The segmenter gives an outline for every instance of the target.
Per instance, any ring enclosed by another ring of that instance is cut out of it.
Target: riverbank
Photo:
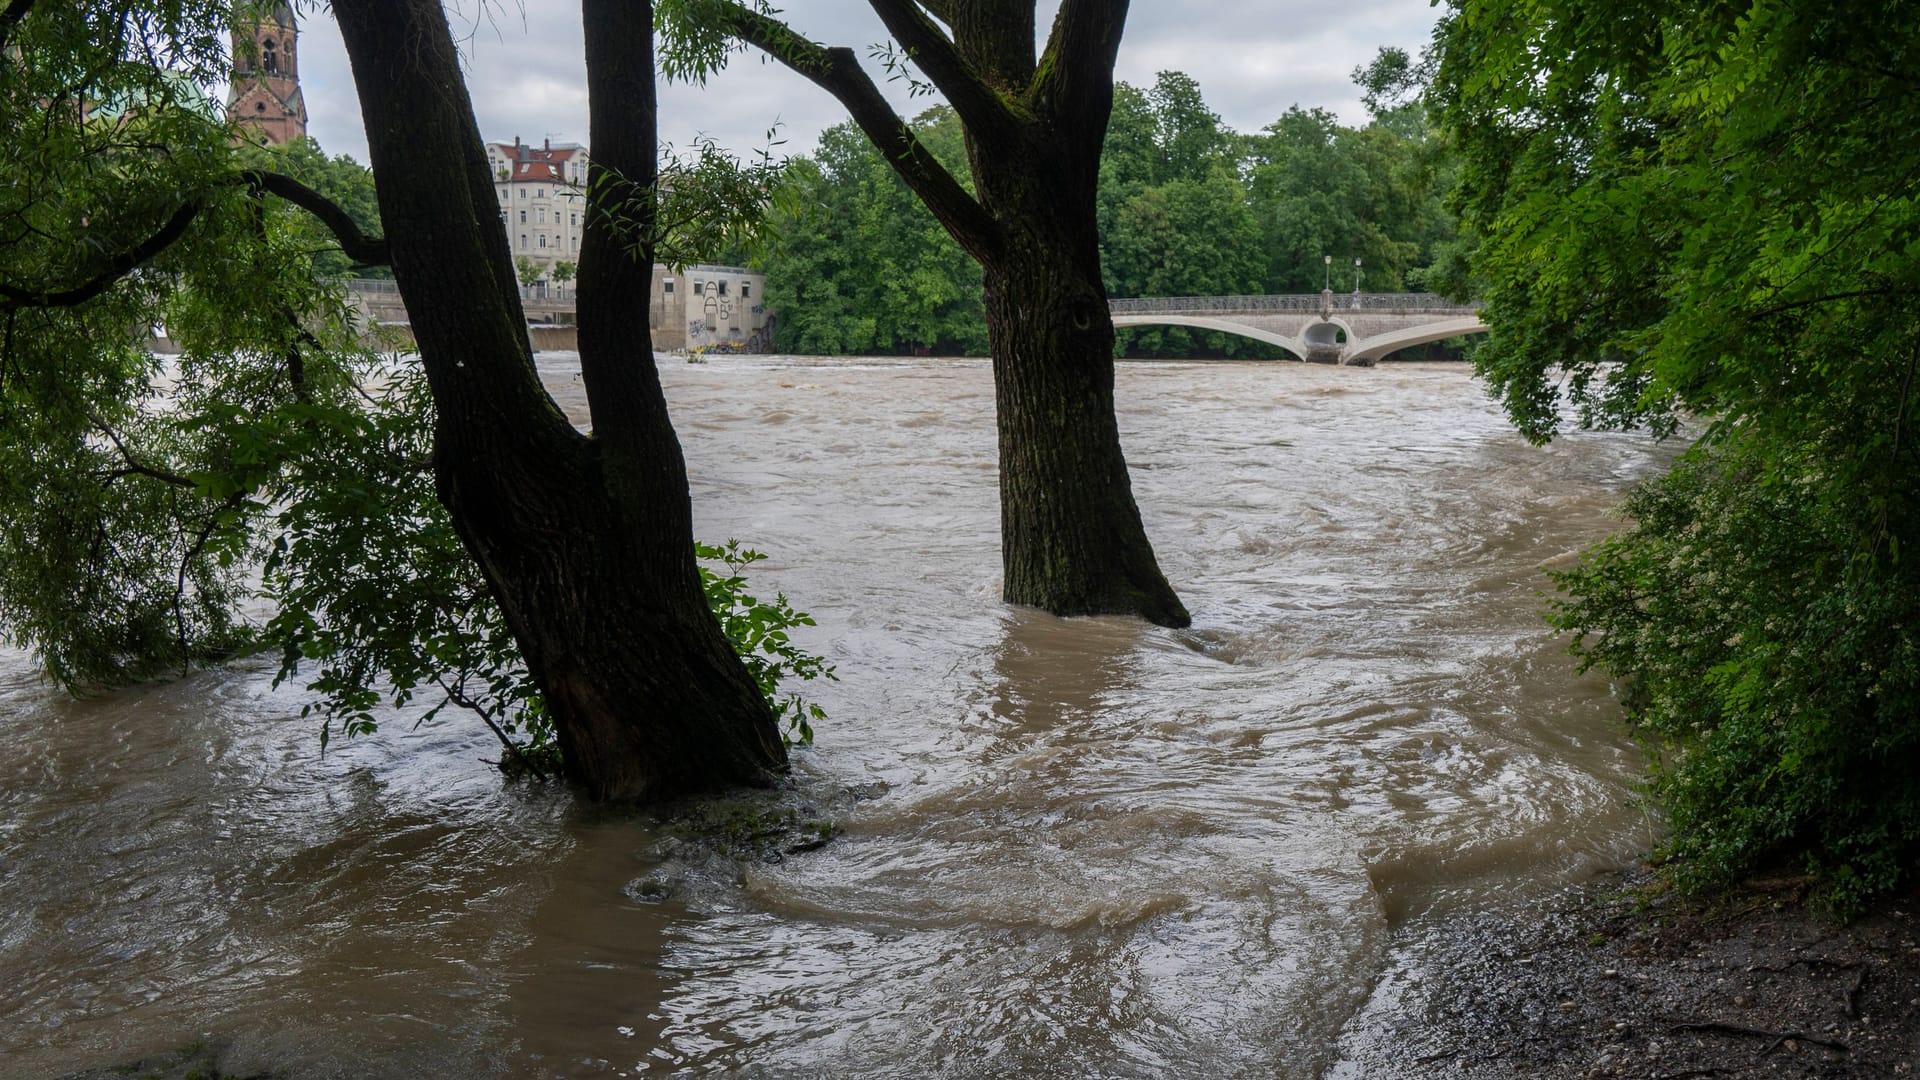
[[[1920,1075],[1920,898],[1912,893],[1881,904],[1853,924],[1841,927],[1808,908],[1795,881],[1757,882],[1729,897],[1705,903],[1657,892],[1645,871],[1598,880],[1517,912],[1464,914],[1436,922],[1399,950],[1364,1008],[1347,1027],[1332,1078],[1497,1077],[1890,1077]]]

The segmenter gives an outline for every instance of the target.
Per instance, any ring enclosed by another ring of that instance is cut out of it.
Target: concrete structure
[[[770,352],[775,315],[765,307],[765,275],[744,268],[706,265],[688,267],[679,273],[657,264],[653,271],[648,310],[654,348],[673,351],[717,349],[746,352]]]
[[[765,275],[738,267],[698,266],[679,271],[655,264],[647,305],[653,349],[664,351],[705,351],[769,352],[775,316],[764,307]],[[575,296],[571,288],[538,283],[521,287],[522,302],[535,349],[575,349]],[[370,323],[390,327],[404,338],[409,317],[394,281],[355,278],[348,283],[351,299]]]
[[[270,144],[281,144],[306,135],[308,118],[298,80],[297,24],[290,6],[280,3],[267,18],[250,25],[235,25],[231,35],[233,70],[227,99],[228,113],[248,136]]]
[[[1300,360],[1366,366],[1397,350],[1459,336],[1486,332],[1477,306],[1459,306],[1432,294],[1335,294],[1325,291],[1316,295],[1123,299],[1110,302],[1116,327],[1156,325],[1184,326],[1230,333],[1276,345]]]
[[[578,264],[589,162],[588,149],[577,143],[555,144],[546,139],[539,148],[523,143],[517,135],[512,142],[487,143],[486,150],[500,205],[499,216],[516,263],[524,257],[542,268],[542,279],[551,282],[553,264],[564,261]]]

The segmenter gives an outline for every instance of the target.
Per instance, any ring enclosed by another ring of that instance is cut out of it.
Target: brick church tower
[[[307,134],[307,115],[298,81],[297,30],[294,14],[288,4],[277,4],[269,17],[249,26],[236,25],[232,32],[233,70],[228,97],[228,113],[252,139],[278,145]]]

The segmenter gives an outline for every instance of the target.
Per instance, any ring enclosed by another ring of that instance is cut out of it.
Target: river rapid
[[[1122,363],[1118,416],[1148,534],[1195,623],[1177,632],[1116,618],[1061,619],[1001,604],[992,379],[983,360],[662,359],[662,377],[689,463],[699,537],[739,539],[771,555],[749,578],[818,618],[801,642],[836,663],[840,680],[808,688],[829,713],[781,799],[835,821],[832,843],[773,862],[692,857],[652,815],[590,808],[551,788],[504,782],[488,763],[499,748],[476,720],[391,718],[378,735],[321,749],[298,689],[273,690],[267,659],[78,701],[43,684],[22,652],[0,653],[0,1077],[47,1077],[209,1037],[229,1044],[229,1067],[272,1067],[294,1077],[729,1075],[867,1077],[1316,1077],[1341,1067],[1340,1035],[1401,942],[1452,911],[1510,903],[1628,862],[1655,838],[1633,786],[1640,767],[1604,680],[1580,676],[1538,618],[1551,565],[1621,525],[1610,511],[1666,454],[1641,436],[1576,434],[1539,449],[1517,437],[1463,365],[1312,366],[1293,363]],[[541,354],[542,374],[576,418],[584,415],[573,354]]]

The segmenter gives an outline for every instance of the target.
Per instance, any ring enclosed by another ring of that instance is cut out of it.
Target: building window
[[[728,282],[724,281],[725,280],[718,282],[718,295],[724,297],[728,295]]]
[[[527,212],[524,208],[519,211],[519,219],[520,223],[527,223]]]
[[[547,236],[544,232],[537,236],[539,247],[543,248],[547,247]]]
[[[520,199],[524,200],[527,196],[527,190],[524,188],[520,188],[518,194]]]
[[[519,247],[524,250],[527,246],[527,234],[520,234],[519,239]]]
[[[269,38],[262,41],[261,50],[261,61],[263,70],[269,74],[275,74],[279,70],[277,45],[274,39]]]
[[[693,283],[693,295],[698,296],[703,295],[704,290],[702,282],[697,281]]]
[[[745,299],[750,298],[750,283],[743,281],[740,286],[740,298]]]
[[[544,206],[537,208],[537,218],[539,224],[546,224],[546,209]]]
[[[547,196],[544,188],[539,188],[535,190],[535,198],[543,199]]]
[[[508,223],[508,212],[504,209],[499,210],[500,221],[503,225]]]
[[[569,212],[569,226],[578,226],[578,216],[577,212]]]
[[[672,295],[675,290],[675,282],[671,279],[664,279],[662,282],[662,290],[663,294]]]

